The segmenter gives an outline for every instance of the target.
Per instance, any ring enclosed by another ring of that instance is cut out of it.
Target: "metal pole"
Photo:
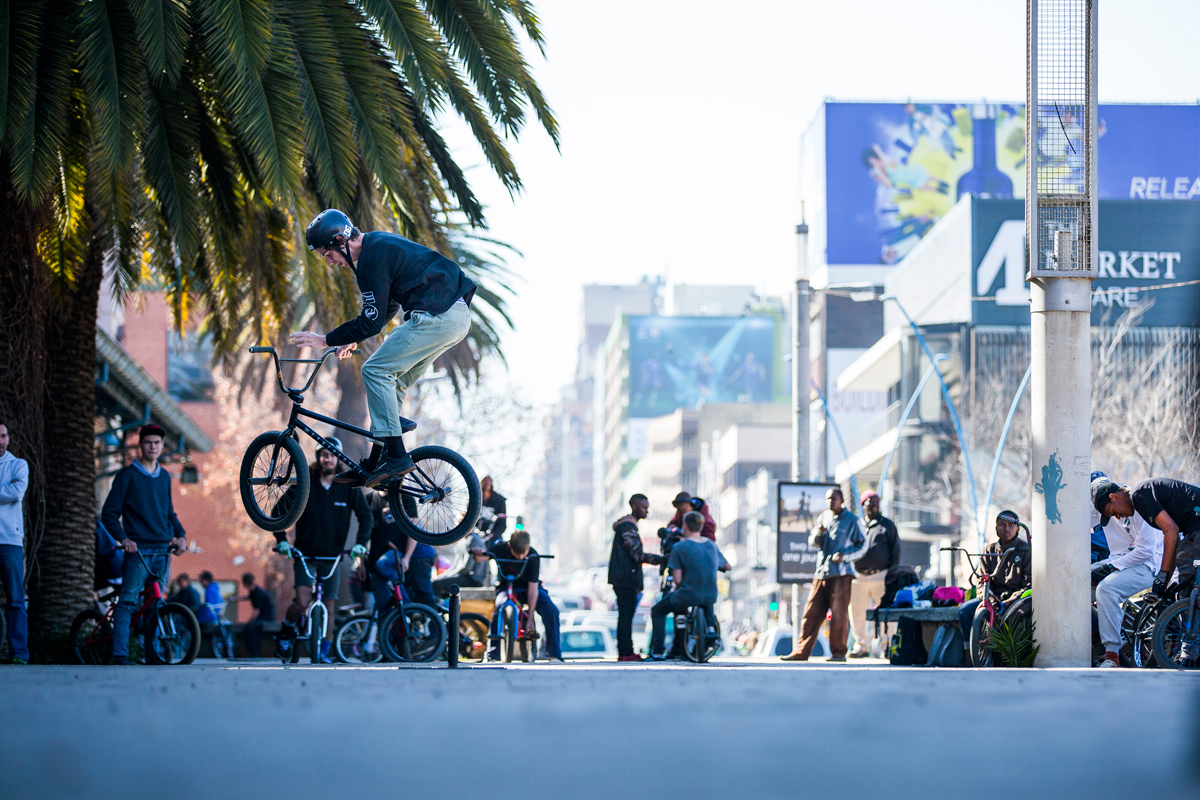
[[[827,422],[833,429],[843,454],[843,460],[848,462],[850,454],[847,449],[839,427],[833,417],[826,398],[816,382],[812,380],[811,385],[817,393],[822,404]],[[861,508],[855,472],[850,472],[850,479],[852,508]]]
[[[459,654],[461,608],[460,590],[458,584],[452,584],[449,588],[449,624],[447,632],[447,659],[449,668],[458,668]]]
[[[925,385],[937,369],[936,362],[949,359],[948,354],[938,354],[935,361],[926,372],[918,384],[897,424],[897,438],[885,459],[880,478],[880,485],[887,480],[891,461],[903,437],[902,431]]]
[[[997,447],[989,480],[982,512],[984,516],[990,513],[990,505],[1001,458],[1014,417],[1030,379],[1032,366],[1027,370],[1012,401]],[[979,532],[979,540],[978,544],[981,549],[984,544],[984,533],[987,520],[985,516],[978,526]]]
[[[793,651],[797,650],[799,640],[800,600],[799,585],[796,583],[791,583],[791,622],[793,634]]]
[[[791,476],[793,481],[807,481],[811,474],[809,458],[811,444],[809,428],[811,364],[810,345],[810,305],[811,293],[807,265],[808,225],[803,222],[796,226],[797,242],[797,266],[793,304],[792,389],[793,437]]]

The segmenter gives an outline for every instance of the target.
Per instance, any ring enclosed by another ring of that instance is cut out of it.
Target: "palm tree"
[[[180,326],[195,309],[203,312],[219,353],[228,354],[245,334],[260,340],[276,330],[301,292],[327,315],[348,303],[347,277],[320,267],[298,244],[299,229],[320,207],[345,207],[364,227],[391,228],[445,251],[451,214],[480,227],[484,212],[435,125],[438,114],[455,113],[468,123],[490,167],[513,193],[522,185],[503,139],[519,134],[532,116],[557,143],[557,126],[521,52],[520,35],[543,47],[537,16],[525,0],[54,0],[8,2],[0,12],[0,205],[6,224],[0,239],[0,415],[14,433],[14,450],[31,460],[30,593],[34,628],[63,627],[88,599],[92,572],[94,346],[96,303],[107,264],[122,292],[151,279],[166,290]]]

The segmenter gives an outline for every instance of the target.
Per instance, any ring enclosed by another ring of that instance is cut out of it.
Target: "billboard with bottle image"
[[[825,107],[826,262],[832,264],[895,264],[908,254],[964,193],[984,199],[1025,198],[1025,110],[1023,104],[987,103],[909,103],[827,103]],[[1100,105],[1098,125],[1098,186],[1101,199],[1167,199],[1200,201],[1200,105]],[[1064,111],[1059,121],[1070,140],[1077,138],[1082,121]],[[1066,153],[1047,153],[1060,159],[1063,171],[1079,170],[1079,161]],[[1043,147],[1064,147],[1064,137],[1052,137]]]

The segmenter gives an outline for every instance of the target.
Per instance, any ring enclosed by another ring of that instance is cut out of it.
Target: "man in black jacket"
[[[309,331],[293,332],[289,340],[297,346],[314,348],[337,347],[337,358],[349,358],[355,344],[378,334],[403,307],[405,323],[395,329],[361,367],[370,414],[372,435],[384,441],[383,447],[376,446],[363,466],[370,473],[364,484],[370,488],[416,469],[400,438],[416,425],[400,417],[400,410],[407,390],[441,354],[463,340],[471,328],[470,304],[477,286],[465,276],[456,262],[396,234],[378,231],[362,234],[340,210],[328,209],[313,219],[306,231],[306,243],[332,266],[352,269],[362,295],[362,314],[324,335]],[[352,472],[342,472],[338,482],[358,483]]]
[[[613,526],[615,533],[609,562],[608,581],[613,587],[618,607],[617,641],[619,662],[644,660],[633,651],[632,633],[633,619],[643,585],[643,575],[642,564],[661,564],[663,559],[659,555],[645,553],[636,524],[648,516],[649,505],[647,497],[642,494],[633,494],[629,500],[631,513],[618,520]]]
[[[317,452],[317,462],[311,466],[311,490],[305,509],[295,527],[294,546],[307,558],[331,558],[341,554],[347,538],[352,512],[359,522],[355,544],[349,553],[353,559],[366,553],[374,522],[371,511],[361,490],[332,480],[337,466],[337,456],[322,447]],[[338,570],[330,571],[330,561],[309,561],[307,572],[299,558],[293,560],[296,596],[286,613],[279,644],[281,658],[288,654],[296,634],[296,623],[312,601],[314,578],[309,578],[308,570],[317,577],[328,575],[321,583],[328,621],[320,659],[328,664],[328,650],[332,639],[334,612],[338,591],[340,574]],[[277,543],[275,550],[286,557],[292,556],[292,548],[287,539],[287,531],[274,533]],[[292,503],[294,489],[289,489],[280,503]],[[329,441],[339,450],[344,450],[339,440],[330,436]]]
[[[855,645],[854,650],[849,654],[849,658],[864,658],[870,655],[871,632],[866,619],[867,609],[878,605],[885,591],[885,579],[888,569],[899,564],[901,547],[897,529],[893,521],[881,515],[879,495],[873,491],[866,491],[861,500],[866,521],[865,529],[867,548],[862,557],[854,563],[856,574],[851,584],[850,616]]]

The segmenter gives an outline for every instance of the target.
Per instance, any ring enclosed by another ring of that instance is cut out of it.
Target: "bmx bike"
[[[530,559],[552,559],[554,555],[530,554],[524,559],[502,559],[489,552],[488,557],[497,563],[498,571],[502,571],[507,582],[504,602],[497,607],[493,620],[493,632],[488,635],[489,641],[498,641],[501,661],[508,663],[518,659],[529,664],[536,661],[539,635],[536,630],[536,623],[532,620],[528,608],[517,601],[515,584]]]
[[[325,362],[337,349],[328,347],[320,358],[281,359],[274,347],[250,347],[251,354],[267,353],[273,357],[278,388],[293,402],[285,430],[262,433],[252,441],[243,459],[239,479],[241,499],[249,517],[257,526],[273,533],[288,529],[300,518],[308,501],[311,477],[298,435],[302,432],[349,466],[351,473],[365,481],[369,472],[324,437],[315,432],[301,418],[309,418],[375,441],[370,431],[303,408],[304,394],[312,385]],[[483,496],[479,481],[468,461],[456,452],[440,446],[421,446],[409,452],[417,469],[383,485],[392,508],[403,508],[405,513],[396,515],[397,524],[405,534],[420,542],[436,546],[450,545],[468,534],[479,516]],[[286,384],[280,364],[316,364],[304,385],[295,387]],[[415,423],[407,423],[405,430],[415,429]]]

